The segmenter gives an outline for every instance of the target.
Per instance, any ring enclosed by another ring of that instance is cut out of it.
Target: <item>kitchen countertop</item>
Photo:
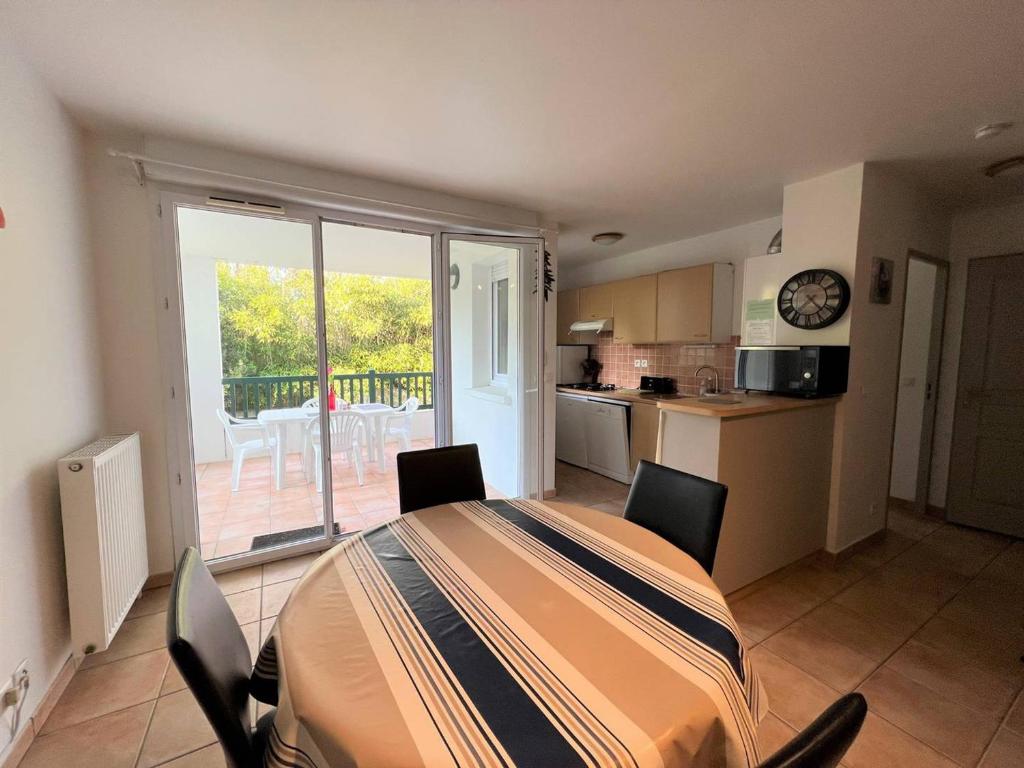
[[[702,402],[694,396],[640,394],[637,390],[623,389],[600,392],[592,392],[556,387],[556,392],[585,396],[590,398],[615,400],[651,404],[664,410],[722,418],[730,418],[813,407],[832,405],[838,401],[839,397],[815,398],[801,398],[754,394],[723,393],[722,395],[739,400],[738,404]]]

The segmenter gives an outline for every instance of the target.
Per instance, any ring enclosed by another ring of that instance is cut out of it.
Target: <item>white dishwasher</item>
[[[629,455],[629,420],[630,406],[628,402],[605,399],[588,399],[585,404],[585,418],[587,461],[588,469],[624,483],[631,482]]]

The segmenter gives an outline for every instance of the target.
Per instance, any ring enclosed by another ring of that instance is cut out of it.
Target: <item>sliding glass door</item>
[[[442,236],[441,261],[449,276],[446,370],[448,374],[444,400],[447,407],[445,426],[447,443],[477,443],[489,497],[541,497],[543,472],[541,383],[543,327],[543,243],[537,238],[509,238],[447,234]]]

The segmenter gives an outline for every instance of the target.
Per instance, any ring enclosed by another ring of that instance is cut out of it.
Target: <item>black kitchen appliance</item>
[[[849,346],[796,346],[754,347],[745,346],[736,348],[735,384],[737,388],[783,395],[806,397],[823,397],[841,394],[847,391],[849,360]]]
[[[643,392],[649,392],[657,394],[671,394],[676,391],[675,380],[669,377],[645,376],[641,376],[639,389]]]

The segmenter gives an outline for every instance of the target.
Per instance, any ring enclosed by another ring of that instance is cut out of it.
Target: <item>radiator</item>
[[[78,656],[107,649],[149,576],[139,434],[133,433],[102,438],[59,460],[58,466],[73,650]]]

